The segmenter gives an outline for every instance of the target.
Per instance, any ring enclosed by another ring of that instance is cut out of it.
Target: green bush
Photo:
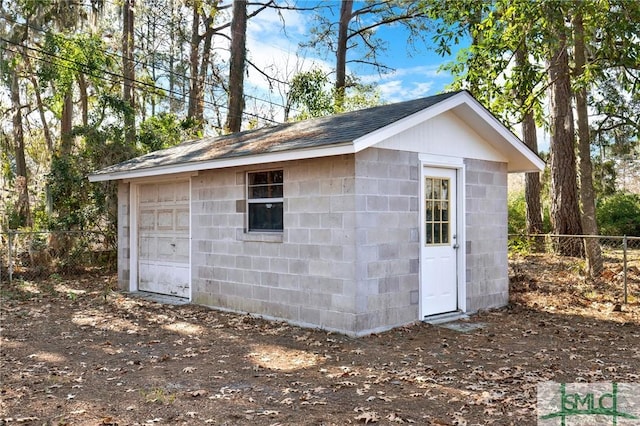
[[[524,234],[527,232],[526,213],[526,204],[524,192],[519,191],[509,195],[508,200],[508,234]]]
[[[640,236],[640,195],[634,194],[618,193],[605,199],[598,204],[596,214],[598,224],[601,235],[610,235],[615,236],[619,235],[636,236]]]

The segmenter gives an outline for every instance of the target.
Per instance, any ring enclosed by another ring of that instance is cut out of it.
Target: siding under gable
[[[454,157],[470,158],[474,159],[499,162],[505,162],[509,161],[504,155],[496,150],[470,127],[452,112],[448,111],[411,128],[397,134],[377,144],[376,147],[390,149]]]

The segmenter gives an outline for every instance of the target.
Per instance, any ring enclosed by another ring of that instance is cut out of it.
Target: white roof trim
[[[354,141],[354,147],[357,152],[375,145],[397,134],[452,109],[455,114],[457,107],[465,106],[471,109],[476,117],[480,119],[489,126],[492,132],[501,139],[503,143],[496,142],[495,145],[505,145],[514,149],[520,154],[525,157],[528,163],[527,167],[510,168],[509,172],[539,171],[544,169],[545,163],[516,136],[474,98],[468,92],[463,91],[432,106],[359,138]],[[464,117],[459,117],[477,131],[474,125],[468,122]],[[499,151],[504,151],[504,146],[493,146]],[[489,142],[493,142],[490,137]]]
[[[524,161],[509,162],[509,172],[526,172],[543,170],[546,164],[517,137],[466,91],[462,91],[434,105],[354,140],[350,142],[319,147],[237,157],[162,166],[157,166],[134,170],[109,173],[89,174],[89,181],[95,182],[124,179],[134,179],[213,169],[271,163],[357,153],[401,132],[443,113],[451,110],[499,151],[504,152],[508,159],[517,158],[518,153]],[[469,123],[470,119],[480,120],[481,125]]]
[[[302,149],[273,153],[219,159],[215,160],[188,163],[166,166],[158,166],[135,170],[100,174],[93,174],[88,176],[89,182],[96,182],[125,179],[135,179],[173,174],[231,167],[273,163],[278,162],[322,157],[355,153],[352,143],[330,145],[318,148]]]

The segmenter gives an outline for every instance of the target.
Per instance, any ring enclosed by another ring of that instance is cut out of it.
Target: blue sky
[[[282,80],[289,80],[297,72],[317,67],[327,70],[335,68],[335,55],[309,50],[300,53],[298,46],[299,42],[307,40],[310,28],[314,25],[314,14],[309,11],[282,11],[282,18],[273,10],[265,10],[251,20],[248,27],[248,43],[249,57],[251,61]],[[379,29],[379,36],[388,42],[387,52],[379,53],[380,61],[396,71],[379,76],[372,67],[351,67],[348,71],[354,72],[366,83],[377,83],[384,102],[395,102],[428,96],[441,92],[453,79],[448,73],[439,70],[440,66],[450,59],[441,57],[425,45],[417,44],[418,51],[409,49],[406,44],[407,34],[401,25]],[[270,87],[266,79],[250,67],[246,87],[248,94],[255,93],[257,97],[268,97],[273,103],[282,103],[282,95],[284,89],[276,84]],[[339,1],[330,1],[334,6],[332,19],[336,20],[339,10]],[[257,101],[254,101],[253,108],[261,108]],[[287,22],[283,31],[282,19]],[[252,106],[252,102],[248,101],[247,106]],[[427,34],[426,39],[430,40],[431,36]]]

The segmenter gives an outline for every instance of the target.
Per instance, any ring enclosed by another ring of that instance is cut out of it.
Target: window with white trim
[[[247,175],[247,228],[249,232],[281,232],[283,229],[283,170],[270,170],[272,171],[249,172]]]

